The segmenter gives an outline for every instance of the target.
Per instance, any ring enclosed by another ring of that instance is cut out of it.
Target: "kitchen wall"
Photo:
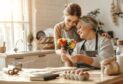
[[[62,16],[63,13],[62,12],[64,8],[64,4],[66,3],[73,2],[79,3],[82,8],[82,15],[86,15],[89,12],[95,9],[99,8],[101,13],[100,13],[98,17],[103,23],[104,21],[105,27],[104,25],[103,30],[108,31],[114,31],[115,38],[116,37],[120,38],[118,39],[123,39],[123,33],[122,35],[123,29],[123,18],[118,20],[119,25],[118,26],[114,25],[114,23],[112,21],[111,15],[110,10],[111,12],[111,6],[112,0],[34,0],[34,10],[33,14],[34,14],[33,20],[34,24],[33,26],[35,29],[35,31],[37,31],[47,28],[53,27],[56,23],[61,21],[63,19]],[[122,9],[123,7],[123,2],[122,4]]]
[[[55,24],[63,20],[63,12],[62,12],[64,8],[64,4],[66,3],[66,0],[33,0],[33,27],[34,31],[36,31],[35,33],[40,30],[45,30],[47,28],[53,28]]]

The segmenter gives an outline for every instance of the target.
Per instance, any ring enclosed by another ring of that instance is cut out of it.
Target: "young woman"
[[[71,4],[68,4],[66,8],[65,8],[63,12],[64,14],[64,21],[61,22],[55,25],[54,30],[54,36],[55,46],[56,54],[61,55],[61,51],[60,47],[57,43],[58,39],[61,38],[74,39],[78,42],[81,40],[78,34],[77,35],[77,31],[76,26],[78,22],[81,15],[81,8],[78,4],[74,3],[69,3]]]
[[[83,16],[79,22],[77,26],[77,31],[80,36],[81,39],[86,39],[78,43],[77,44],[72,54],[72,56],[71,56],[68,54],[64,52],[62,53],[66,58],[63,60],[66,62],[70,62],[66,64],[69,64],[69,66],[73,66],[77,64],[81,64],[80,65],[84,63],[85,64],[92,65],[90,66],[100,67],[100,62],[103,60],[109,58],[107,57],[112,57],[114,54],[113,46],[112,45],[110,39],[107,38],[99,35],[97,29],[97,24],[96,20],[91,17],[87,16]]]

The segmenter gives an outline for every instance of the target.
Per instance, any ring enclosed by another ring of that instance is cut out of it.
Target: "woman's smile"
[[[68,30],[72,28],[74,25],[75,27],[78,21],[78,17],[77,16],[67,15],[69,16],[65,16],[65,25],[67,29]]]

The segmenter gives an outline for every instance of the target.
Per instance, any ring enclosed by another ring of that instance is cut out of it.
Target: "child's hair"
[[[66,7],[63,12],[64,12],[64,15],[70,15],[74,16],[74,15],[78,17],[82,16],[81,15],[81,8],[78,4],[74,3],[71,3],[65,6]]]

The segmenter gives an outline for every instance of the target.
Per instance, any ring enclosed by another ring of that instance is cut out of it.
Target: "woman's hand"
[[[107,33],[102,33],[102,36],[104,36],[110,39],[111,38],[109,34]]]
[[[61,48],[61,58],[63,62],[64,60],[64,62],[69,60],[69,57],[68,59],[67,54],[65,50]]]

